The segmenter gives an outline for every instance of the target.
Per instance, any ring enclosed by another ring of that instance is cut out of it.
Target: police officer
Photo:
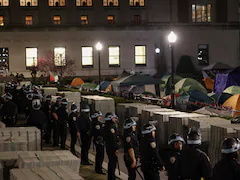
[[[240,178],[240,165],[238,161],[238,153],[240,149],[240,143],[239,139],[231,138],[227,138],[223,141],[221,150],[222,154],[222,158],[215,166],[213,170],[213,175],[212,180],[228,180],[226,179],[233,180],[239,180]]]
[[[61,146],[60,146],[64,151],[66,144],[67,132],[67,128],[68,114],[66,109],[67,107],[68,102],[66,98],[62,99],[60,107],[57,109],[56,113],[58,118],[57,123],[58,125],[59,135],[58,139],[59,137],[61,141]]]
[[[135,135],[136,127],[137,123],[131,118],[129,118],[124,121],[124,161],[126,166],[128,170],[128,176],[129,176],[128,180],[135,180],[136,178],[136,170],[137,160],[139,157],[139,145],[136,134]]]
[[[180,153],[182,152],[183,145],[185,142],[183,138],[178,134],[177,133],[173,133],[169,138],[168,145],[170,146],[170,150],[168,158],[166,165],[166,169],[168,172],[168,179],[171,180],[176,180],[180,179],[180,174],[178,165]]]
[[[203,178],[206,180],[210,178],[212,174],[212,168],[210,162],[210,161],[207,155],[198,148],[201,144],[201,137],[200,132],[197,131],[199,130],[190,129],[189,134],[188,132],[187,140],[188,148],[182,151],[182,152],[179,157],[180,169],[180,173],[181,179],[201,180],[199,179]]]
[[[76,155],[75,146],[77,139],[77,135],[78,129],[77,131],[77,126],[76,122],[78,117],[78,108],[76,104],[74,102],[71,106],[71,112],[68,118],[68,122],[70,130],[71,138],[71,152],[75,155]]]
[[[53,128],[53,122],[51,118],[51,95],[45,95],[42,100],[42,105],[41,109],[44,113],[47,119],[46,135],[45,140],[46,140],[46,144],[50,144],[51,136]]]
[[[56,103],[53,104],[51,108],[52,119],[53,123],[53,146],[59,146],[59,130],[58,121],[58,117],[57,113],[56,113],[62,102],[62,99],[63,98],[59,97],[56,99]]]
[[[116,179],[115,175],[115,171],[118,160],[119,139],[118,132],[116,125],[118,118],[115,113],[107,113],[105,116],[104,138],[105,138],[106,146],[106,150],[108,157],[109,161],[108,162],[108,180],[114,180]]]
[[[91,117],[92,119],[92,130],[93,142],[96,148],[95,166],[95,171],[96,173],[105,175],[106,174],[102,169],[102,165],[104,158],[104,136],[103,132],[104,124],[101,122],[103,114],[99,111],[97,111],[93,113]]]
[[[33,109],[29,115],[27,121],[27,126],[36,126],[39,130],[40,128],[41,134],[41,138],[43,135],[43,133],[45,129],[47,121],[47,119],[44,113],[40,110],[41,106],[41,102],[40,99],[34,99],[32,102],[32,107]],[[41,149],[42,147],[42,140],[41,142]]]
[[[1,113],[3,124],[4,122],[7,127],[9,127],[14,126],[16,122],[17,110],[17,105],[13,102],[12,101],[12,95],[9,93],[7,93],[3,95],[2,94],[3,104],[1,111]]]
[[[80,134],[82,144],[81,151],[81,164],[84,165],[93,165],[89,162],[88,157],[88,153],[90,148],[91,142],[91,136],[92,138],[91,131],[91,121],[92,121],[90,117],[90,108],[87,104],[83,104],[81,108],[81,111],[80,116],[77,121],[78,135],[79,136]]]
[[[156,128],[154,125],[146,124],[143,127],[142,134],[142,138],[140,144],[141,167],[141,169],[144,175],[144,179],[149,180],[160,180],[159,171],[160,170],[165,170],[165,168],[163,164],[162,159],[160,158],[158,145],[156,141],[155,134]]]

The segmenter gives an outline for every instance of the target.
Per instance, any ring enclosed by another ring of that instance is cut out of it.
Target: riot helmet
[[[71,108],[71,112],[77,112],[78,110],[78,108],[76,104],[74,103],[72,103]]]
[[[2,99],[7,100],[12,100],[12,95],[10,93],[6,93],[0,97],[2,97]]]
[[[142,135],[152,134],[152,131],[156,131],[156,127],[153,125],[149,124],[145,124],[143,127],[142,132],[141,131]]]
[[[237,138],[227,138],[223,141],[222,146],[221,152],[224,154],[229,154],[237,152],[239,149],[240,151],[240,140]]]
[[[201,145],[201,135],[199,131],[199,130],[194,129],[190,129],[187,137],[187,144],[190,145]]]
[[[62,101],[62,105],[67,106],[68,104],[68,102],[66,98],[63,98]]]
[[[98,118],[100,115],[102,118],[103,114],[100,112],[102,111],[95,111],[91,116],[91,118]]]
[[[33,99],[32,102],[32,108],[35,110],[39,110],[41,107],[41,103],[40,99]]]
[[[109,113],[106,114],[104,118],[104,120],[108,122],[111,121],[116,122],[118,119],[117,115],[114,113],[109,112]],[[112,120],[116,119],[115,120],[115,121]]]
[[[86,104],[85,104],[81,106],[81,112],[88,112],[86,113],[90,112],[90,107]]]
[[[184,139],[178,134],[176,133],[172,133],[174,134],[170,135],[168,142],[168,145],[170,145],[174,143],[175,142],[182,141],[180,142],[185,143]]]
[[[124,130],[132,130],[133,128],[132,127],[137,125],[136,121],[135,121],[131,118],[127,118],[124,122]]]

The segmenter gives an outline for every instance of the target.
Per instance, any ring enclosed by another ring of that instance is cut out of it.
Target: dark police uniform
[[[163,163],[160,157],[159,152],[158,145],[155,138],[144,136],[140,143],[140,147],[141,165],[141,169],[144,175],[144,179],[149,180],[158,180],[160,179],[159,172],[163,167]]]
[[[88,157],[88,153],[90,148],[91,142],[91,120],[90,116],[86,113],[81,111],[80,116],[77,121],[77,127],[80,132],[81,142],[82,142],[81,155],[81,163],[84,164],[89,164]]]
[[[98,172],[102,172],[102,165],[104,158],[104,136],[103,132],[104,124],[98,121],[98,118],[93,118],[92,121],[92,131],[93,141],[96,148],[95,171]]]
[[[71,152],[75,155],[76,155],[75,146],[77,139],[77,135],[78,129],[77,131],[77,126],[76,122],[78,117],[78,112],[71,112],[68,118],[68,122],[70,130],[71,138]]]
[[[222,159],[215,165],[215,166],[213,170],[213,175],[212,180],[240,180],[240,164],[236,161],[238,160],[231,159],[227,159],[226,157]]]
[[[180,173],[181,179],[186,180],[184,179],[199,180],[203,177],[206,180],[210,178],[212,173],[212,169],[209,158],[208,157],[206,154],[197,148],[193,147],[190,147],[185,150],[182,151],[181,154],[179,158],[180,169]]]
[[[45,101],[47,102],[43,102],[42,105],[41,109],[45,115],[47,119],[46,139],[46,143],[50,143],[51,139],[51,136],[53,128],[53,121],[51,117],[51,102],[49,101]]]
[[[116,155],[115,154],[115,153],[119,148],[118,144],[119,140],[118,132],[115,124],[111,123],[106,123],[104,129],[104,137],[106,144],[106,150],[108,157],[109,161],[108,166],[108,180],[114,180],[116,179],[115,175],[115,171],[117,163],[118,160]]]
[[[176,150],[175,151],[174,149],[169,152],[168,159],[166,163],[166,169],[168,172],[168,180],[179,180],[180,178],[179,164],[179,160],[180,152]]]
[[[61,149],[65,149],[66,140],[67,136],[67,126],[68,114],[66,110],[66,106],[62,104],[57,110],[56,113],[58,117],[58,121],[57,121],[59,133],[59,135],[58,140],[60,137],[61,143]]]
[[[5,102],[2,107],[1,111],[2,119],[3,123],[8,127],[14,126],[16,122],[17,110],[17,105],[13,102],[10,100],[6,102]]]
[[[53,128],[53,144],[54,146],[58,146],[59,144],[59,133],[58,120],[55,119],[53,115],[52,116],[51,120],[52,118]],[[51,113],[56,113],[59,107],[58,103],[56,103],[52,105],[51,108]]]
[[[136,172],[135,168],[131,168],[132,162],[132,160],[128,152],[129,149],[133,148],[136,160],[139,158],[139,144],[137,138],[137,137],[134,132],[130,132],[126,134],[124,134],[124,161],[126,166],[128,170],[128,174],[129,176],[128,180],[135,180],[136,178]]]

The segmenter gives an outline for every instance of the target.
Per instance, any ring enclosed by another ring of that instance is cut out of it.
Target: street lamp
[[[98,52],[99,68],[98,71],[99,69],[99,85],[100,87],[101,79],[101,68],[100,64],[101,66],[100,55],[100,51],[101,51],[103,47],[101,43],[99,42],[98,42],[95,47],[96,47],[96,49]]]
[[[177,38],[176,34],[175,34],[172,30],[168,36],[168,39],[169,45],[171,49],[171,68],[172,66],[171,71],[171,84],[172,84],[171,88],[172,86],[171,91],[172,89],[171,94],[171,107],[174,108],[175,108],[175,102],[174,104],[175,100],[174,102],[175,96],[175,92],[174,77],[174,43],[176,42]]]
[[[155,51],[156,54],[159,54],[160,53],[160,49],[158,48],[156,48]]]

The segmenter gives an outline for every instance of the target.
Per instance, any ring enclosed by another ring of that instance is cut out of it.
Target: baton
[[[120,168],[119,164],[118,157],[116,157],[117,159],[117,164],[119,172],[119,177],[120,175]]]
[[[135,168],[135,169],[138,174],[142,180],[144,180],[143,176],[141,174],[138,170],[138,167]]]
[[[79,146],[82,147],[82,144],[80,139],[78,135],[77,138],[79,142]]]

